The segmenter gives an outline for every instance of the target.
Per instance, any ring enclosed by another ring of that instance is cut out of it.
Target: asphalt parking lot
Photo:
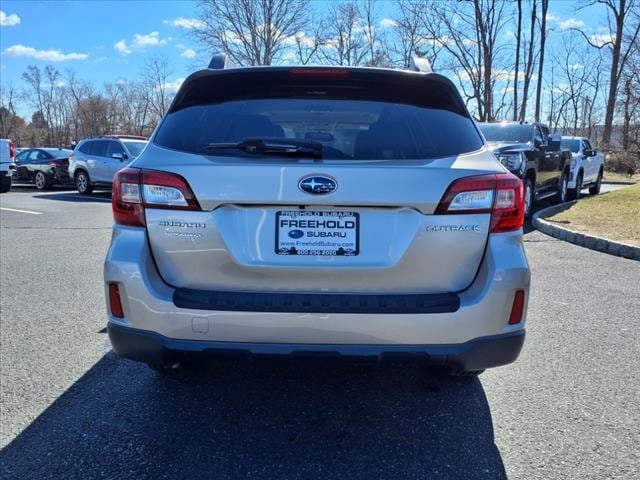
[[[91,478],[197,478],[502,479],[640,479],[640,329],[640,263],[587,250],[529,230],[525,235],[526,251],[533,273],[525,349],[516,364],[486,372],[477,379],[450,379],[428,374],[415,365],[252,364],[233,362],[165,379],[142,365],[119,359],[111,351],[104,330],[106,320],[102,284],[102,263],[110,238],[111,214],[108,191],[82,198],[70,189],[38,193],[25,187],[0,196],[0,346],[1,472],[2,479]]]

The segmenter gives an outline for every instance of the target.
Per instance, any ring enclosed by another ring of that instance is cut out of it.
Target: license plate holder
[[[357,256],[359,252],[359,236],[360,220],[359,213],[350,211],[304,210],[284,210],[276,212],[275,239],[275,254],[280,255],[319,256]]]

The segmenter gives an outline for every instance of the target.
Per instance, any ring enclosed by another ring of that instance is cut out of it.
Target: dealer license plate
[[[275,253],[281,255],[349,256],[359,255],[359,216],[358,212],[293,210],[292,211],[276,211],[276,224]]]

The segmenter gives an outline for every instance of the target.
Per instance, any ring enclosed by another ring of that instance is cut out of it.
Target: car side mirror
[[[594,156],[595,152],[593,150],[585,148],[583,151],[583,155],[586,157],[589,157]]]
[[[112,158],[122,161],[124,161],[125,157],[125,155],[121,153],[113,153],[112,156]]]
[[[560,151],[561,149],[561,136],[557,135],[549,135],[548,138],[548,147],[547,147],[549,151]]]

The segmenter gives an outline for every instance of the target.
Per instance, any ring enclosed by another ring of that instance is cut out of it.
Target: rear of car
[[[0,139],[0,193],[7,193],[11,188],[11,178],[15,167],[14,163],[15,151],[13,142],[9,139]]]
[[[35,184],[36,189],[41,190],[47,189],[54,185],[63,185],[71,183],[68,173],[69,157],[72,153],[72,150],[57,148],[40,148],[38,149],[25,149],[18,153],[15,160],[16,166],[15,172],[12,179],[17,183],[24,182]]]
[[[523,343],[530,274],[522,245],[523,206],[521,181],[511,174],[488,152],[455,87],[443,76],[381,69],[303,68],[248,68],[198,72],[186,80],[145,151],[115,178],[113,189],[114,224],[112,242],[104,265],[110,338],[116,353],[160,369],[189,356],[231,351],[257,354],[373,356],[378,358],[410,354],[458,372],[476,372],[516,360]]]

